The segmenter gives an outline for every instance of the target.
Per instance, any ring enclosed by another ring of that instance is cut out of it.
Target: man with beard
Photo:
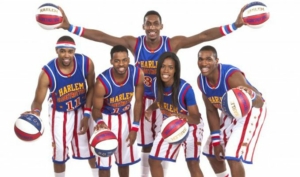
[[[45,65],[42,70],[39,77],[34,99],[31,105],[31,111],[26,111],[25,113],[31,113],[39,116],[41,112],[43,103],[45,99],[48,90],[49,88],[50,93],[48,101],[49,105],[48,111],[51,133],[52,137],[53,155],[52,159],[54,164],[55,177],[65,177],[65,164],[69,159],[68,151],[70,143],[73,151],[73,158],[78,159],[88,159],[93,172],[93,177],[98,177],[98,171],[96,168],[94,156],[90,149],[89,142],[89,138],[93,132],[94,122],[91,118],[92,99],[95,75],[93,61],[88,57],[82,54],[75,53],[76,46],[74,40],[68,36],[63,36],[58,39],[55,49],[58,56]]]
[[[114,154],[120,177],[129,177],[129,166],[140,161],[140,157],[137,144],[135,142],[137,135],[142,109],[142,102],[144,90],[144,73],[140,68],[129,64],[130,60],[128,56],[128,49],[121,45],[116,45],[110,51],[112,67],[98,75],[94,90],[92,115],[97,124],[95,129],[108,128],[117,136],[118,142],[118,146]],[[99,172],[99,177],[110,177],[110,170],[112,161],[111,157],[97,157],[96,162]],[[131,103],[133,97],[135,97],[135,102],[132,112]]]

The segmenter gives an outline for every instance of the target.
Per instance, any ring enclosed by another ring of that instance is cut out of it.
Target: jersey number
[[[147,87],[151,87],[152,83],[152,78],[148,76],[144,76],[144,83]]]
[[[119,112],[119,108],[113,108],[113,114],[118,114]],[[130,106],[131,105],[126,105],[122,110],[122,111],[126,111],[129,110]]]
[[[67,107],[67,111],[69,111],[73,110],[79,106],[81,105],[80,98],[79,96],[78,98],[74,99],[76,100],[71,100],[66,103]],[[74,101],[74,105],[73,102],[73,101]]]

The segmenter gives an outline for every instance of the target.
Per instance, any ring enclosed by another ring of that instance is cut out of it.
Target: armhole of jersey
[[[52,71],[48,65],[45,65],[42,69],[46,74],[49,80],[49,86],[48,86],[51,93],[55,90],[55,86],[56,86],[54,79],[53,81],[54,77],[53,73]],[[52,74],[52,78],[51,76]]]
[[[198,87],[203,94],[202,86],[200,82],[201,78],[201,73],[198,77],[197,82]]]
[[[86,78],[88,74],[89,70],[89,58],[83,54],[81,54],[82,58],[82,67],[81,65],[82,69],[83,77]]]
[[[105,89],[105,97],[106,99],[109,95],[110,97],[110,95],[112,91],[111,85],[110,84],[106,77],[102,74],[100,74],[97,79],[101,82]]]
[[[227,88],[230,88],[229,83],[228,81],[231,76],[235,73],[237,72],[241,72],[242,73],[241,71],[235,68],[234,67],[231,71],[230,70],[228,74],[226,74],[225,79],[225,87],[226,91],[230,90]]]
[[[166,37],[166,45],[168,49],[167,51],[172,51],[171,45],[170,42],[170,38],[168,37]]]
[[[90,61],[89,63],[90,59],[90,58],[86,56],[85,55],[86,60],[85,64],[86,63],[85,69],[86,69],[85,77],[86,75],[86,78],[89,73],[90,63]]]
[[[187,104],[185,98],[185,97],[189,88],[191,88],[191,86],[186,82],[181,86],[183,87],[179,94],[179,98],[177,98],[182,100],[179,100],[179,103],[185,104],[183,105],[180,104],[180,105],[183,109],[185,105],[187,108]]]
[[[143,37],[141,36],[140,36],[136,38],[136,43],[134,53],[135,65],[137,65],[141,49],[142,45],[142,41]]]

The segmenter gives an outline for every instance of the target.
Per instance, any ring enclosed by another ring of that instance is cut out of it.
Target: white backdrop
[[[297,141],[299,117],[296,104],[300,98],[299,91],[296,86],[300,75],[298,68],[299,30],[294,24],[298,23],[300,14],[297,6],[300,2],[289,0],[264,0],[263,2],[269,7],[271,14],[270,19],[262,29],[251,29],[245,26],[233,33],[223,38],[188,49],[183,49],[178,53],[182,63],[182,78],[186,79],[194,88],[199,106],[206,124],[204,107],[196,82],[196,78],[199,73],[197,65],[197,51],[204,45],[210,44],[216,47],[218,51],[220,62],[234,64],[243,70],[251,81],[263,94],[268,103],[268,116],[260,137],[253,165],[245,165],[247,177],[274,176],[296,176],[300,165]],[[2,121],[0,125],[2,143],[0,149],[1,176],[12,176],[49,177],[53,176],[53,171],[51,157],[51,145],[47,113],[47,106],[45,102],[41,116],[45,123],[45,134],[37,141],[30,143],[23,142],[16,138],[13,129],[14,122],[20,113],[30,109],[30,105],[33,99],[39,73],[43,65],[56,56],[54,46],[58,38],[63,35],[73,36],[77,44],[77,52],[85,54],[92,58],[95,64],[97,74],[109,67],[109,52],[111,47],[104,44],[93,42],[71,34],[63,30],[46,31],[39,27],[35,21],[36,7],[48,1],[34,0],[30,1],[16,0],[0,0],[1,27],[0,40],[1,47],[0,54],[2,63],[0,67],[1,90],[2,96],[1,103]],[[136,0],[89,0],[81,1],[53,0],[48,2],[55,3],[63,7],[71,23],[75,25],[98,29],[115,36],[131,35],[136,36],[143,34],[142,25],[145,12],[153,9],[161,13],[164,28],[161,33],[168,36],[183,35],[189,36],[200,32],[208,28],[228,24],[234,22],[241,7],[251,1],[241,0]],[[67,163],[67,177],[75,176],[91,176],[87,162],[70,159]],[[185,162],[181,154],[176,163],[172,163],[169,169],[169,176],[189,176]],[[214,176],[207,160],[201,155],[201,167],[205,175],[209,177]],[[140,163],[131,167],[131,176],[139,177]],[[117,176],[116,165],[112,169],[112,177]],[[204,137],[208,136],[209,132],[206,126]]]

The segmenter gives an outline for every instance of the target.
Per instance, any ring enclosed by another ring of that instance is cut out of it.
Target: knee
[[[214,171],[219,173],[220,172],[224,172],[222,171],[226,170],[226,166],[225,161],[218,161],[216,158],[208,157],[208,159],[212,168],[214,169]]]
[[[188,164],[189,169],[193,169],[198,168],[196,169],[200,168],[199,161],[195,160],[189,160],[191,161],[187,161],[187,166]]]
[[[157,166],[161,166],[161,161],[159,160],[154,159],[150,158],[148,160],[150,166],[153,167]]]
[[[142,152],[147,153],[149,153],[151,151],[152,147],[152,145],[150,146],[142,147]]]
[[[239,160],[227,160],[228,164],[231,168],[234,167],[239,167],[243,165],[241,161]]]

